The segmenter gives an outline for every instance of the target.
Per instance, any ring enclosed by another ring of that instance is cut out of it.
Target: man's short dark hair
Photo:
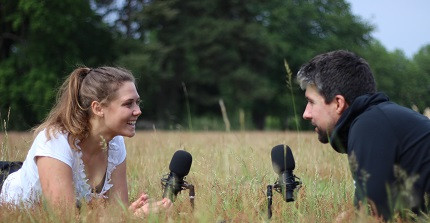
[[[325,103],[329,103],[334,99],[335,95],[342,95],[348,104],[350,104],[359,96],[376,92],[376,84],[371,70],[368,63],[362,58],[351,52],[343,50],[338,50],[318,55],[306,64],[301,67],[297,75],[297,79],[302,89],[306,89],[307,85],[314,85],[325,99]]]

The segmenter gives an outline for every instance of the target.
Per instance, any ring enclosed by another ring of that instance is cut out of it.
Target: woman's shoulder
[[[39,132],[36,136],[34,141],[40,143],[65,143],[69,144],[68,143],[67,137],[68,139],[68,134],[57,130],[53,130],[43,129],[43,130]]]
[[[68,142],[68,134],[60,131],[48,131],[46,128],[38,133],[33,143],[32,148],[30,148],[34,150],[34,156],[46,156],[58,159],[62,161],[71,166],[73,162],[73,152]]]
[[[122,136],[115,136],[109,143],[109,160],[113,162],[117,165],[121,163],[125,160],[126,155],[126,151],[124,139]]]
[[[118,136],[114,137],[109,143],[109,145],[112,149],[119,150],[124,149],[125,151],[125,145],[123,136]]]

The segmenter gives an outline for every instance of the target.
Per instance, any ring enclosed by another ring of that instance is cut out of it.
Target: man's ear
[[[102,104],[101,103],[97,101],[93,101],[91,104],[91,109],[94,115],[95,115],[99,117],[104,117],[104,113]]]
[[[340,114],[339,115],[343,113],[349,106],[344,97],[345,96],[340,95],[336,95],[334,99],[336,103],[336,113]]]

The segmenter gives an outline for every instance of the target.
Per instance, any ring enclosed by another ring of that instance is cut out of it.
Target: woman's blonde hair
[[[48,140],[59,132],[64,133],[68,133],[68,141],[72,148],[77,149],[75,143],[77,139],[81,141],[87,137],[91,128],[89,120],[91,116],[91,102],[97,101],[103,104],[107,104],[111,101],[116,98],[116,92],[121,87],[124,82],[135,82],[133,75],[128,71],[122,68],[110,67],[101,67],[92,69],[85,67],[79,67],[70,74],[62,85],[57,95],[56,103],[42,124],[35,128],[35,136],[46,128],[46,135]]]

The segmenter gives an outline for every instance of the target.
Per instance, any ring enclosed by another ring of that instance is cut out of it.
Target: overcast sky
[[[390,51],[397,49],[403,50],[406,56],[410,58],[424,45],[430,44],[430,0],[346,0],[351,3],[351,7],[353,14],[358,15],[375,26],[375,30],[372,35],[377,39]]]

